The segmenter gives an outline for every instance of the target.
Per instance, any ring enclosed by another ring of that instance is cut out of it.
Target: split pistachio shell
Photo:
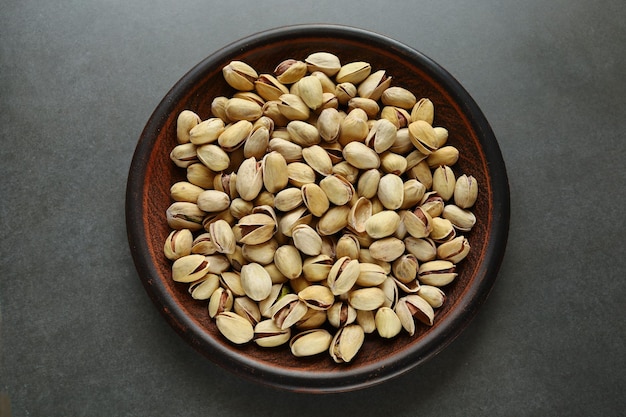
[[[368,63],[359,61],[357,62],[353,62],[343,65],[337,73],[335,78],[338,83],[349,82],[354,84],[358,84],[370,75],[371,71],[371,65]]]
[[[209,267],[209,263],[203,255],[191,254],[179,258],[175,260],[172,266],[172,279],[177,282],[182,282],[189,283],[201,278],[208,272]]]
[[[273,320],[267,319],[257,323],[254,328],[254,342],[261,347],[274,347],[282,345],[288,342],[291,337],[291,329],[282,329],[276,325]]]
[[[438,217],[434,217],[432,220],[432,229],[429,235],[429,237],[438,243],[446,242],[452,240],[456,235],[455,229],[450,220],[444,218]]]
[[[272,238],[276,231],[276,221],[270,216],[265,214],[255,213],[243,217],[239,221],[236,226],[240,231],[241,236],[239,242],[243,244],[252,244],[250,245],[260,244],[266,242]]]
[[[317,172],[322,175],[326,176],[332,174],[333,165],[329,155],[325,149],[318,145],[313,145],[302,149],[302,155],[306,163]]]
[[[346,204],[353,198],[355,191],[351,183],[343,177],[337,174],[333,174],[326,177],[320,181],[319,185],[326,195],[330,202],[338,206]]]
[[[446,165],[441,165],[434,170],[433,174],[433,178],[432,189],[438,193],[444,201],[448,201],[453,195],[455,187],[456,181],[454,173],[450,167]]]
[[[360,274],[360,269],[358,260],[351,259],[348,257],[342,257],[335,262],[328,274],[328,285],[334,295],[341,295],[350,291],[356,282]]]
[[[393,145],[396,139],[397,129],[395,125],[386,119],[380,119],[375,121],[365,140],[365,144],[369,147],[373,149],[379,154],[383,153]]]
[[[225,271],[219,274],[220,282],[223,288],[229,289],[233,296],[240,297],[247,295],[242,284],[241,277],[240,273],[232,271]]]
[[[384,91],[388,88],[392,80],[392,77],[388,76],[385,70],[379,70],[372,73],[364,80],[360,83],[358,89],[358,93],[360,97],[368,98],[374,100],[378,100],[381,96]]]
[[[283,116],[288,120],[297,120],[304,121],[308,119],[310,115],[310,109],[306,104],[298,95],[292,94],[284,94],[279,97],[279,101],[277,105],[278,109]]]
[[[345,301],[336,301],[331,308],[327,310],[327,315],[328,321],[333,327],[338,328],[346,327],[345,326],[355,322],[357,315],[357,311],[350,305]]]
[[[303,276],[310,282],[317,282],[325,280],[328,276],[328,274],[331,269],[333,265],[333,258],[325,254],[321,254],[316,256],[307,258],[303,261],[302,272]]]
[[[321,285],[312,285],[305,288],[298,293],[298,297],[310,308],[316,310],[328,310],[334,303],[335,297],[328,287]]]
[[[188,291],[192,298],[196,300],[208,300],[216,289],[220,287],[219,275],[208,273],[201,279],[190,284]]]
[[[268,101],[274,100],[278,100],[283,94],[287,94],[289,90],[286,86],[276,79],[273,75],[269,74],[262,74],[254,81],[254,87],[259,96]]]
[[[209,232],[211,237],[211,240],[215,245],[218,253],[230,254],[234,253],[235,249],[236,242],[234,234],[230,225],[224,220],[219,220],[210,224]]]
[[[271,308],[272,318],[278,327],[282,329],[286,329],[292,326],[304,316],[308,309],[307,305],[301,300],[300,300],[296,294],[287,294],[278,300]]]
[[[312,356],[327,351],[331,343],[333,337],[327,330],[321,329],[312,329],[300,333],[291,338],[289,345],[292,354],[297,357],[301,357]]]
[[[274,75],[275,75],[278,81],[284,84],[291,84],[296,82],[306,75],[307,71],[307,65],[305,62],[293,59],[287,59],[278,64],[274,71]]]
[[[168,224],[172,229],[188,229],[192,231],[197,231],[202,229],[202,223],[206,213],[200,209],[195,203],[185,202],[175,202],[170,205],[166,211],[166,216]]]
[[[193,127],[188,134],[190,142],[196,145],[201,145],[215,142],[225,129],[225,122],[221,119],[216,117],[214,118],[210,118],[201,122]]]
[[[353,230],[358,233],[366,232],[367,228],[366,226],[367,222],[372,216],[372,204],[370,200],[364,197],[360,197],[356,202],[351,208],[348,217],[348,223],[349,227]],[[378,226],[378,224],[374,225],[373,224],[369,226],[371,227]]]
[[[232,61],[222,69],[223,76],[228,84],[237,90],[246,91],[251,91],[254,87],[254,83],[258,77],[257,72],[249,65],[240,61]]]
[[[185,168],[192,164],[197,162],[199,158],[197,146],[191,143],[186,143],[177,145],[173,148],[170,154],[170,158],[175,165],[182,168]]]
[[[357,181],[360,173],[359,169],[353,166],[346,161],[342,161],[332,166],[332,173],[343,177],[349,182],[354,185]]]
[[[301,189],[302,200],[313,216],[320,217],[329,209],[330,203],[326,193],[324,191],[320,186],[314,183],[304,184]]]
[[[457,275],[455,266],[452,262],[443,260],[435,260],[426,262],[420,265],[418,272],[418,278],[421,283],[438,287],[441,287],[450,284],[455,279]]]
[[[226,288],[218,287],[211,295],[209,300],[208,309],[209,317],[214,318],[219,314],[224,312],[231,311],[234,302],[234,298],[231,290]]]
[[[437,308],[441,307],[444,303],[446,298],[445,293],[439,288],[433,286],[427,285],[421,285],[417,294],[422,298],[428,302],[433,308]]]
[[[218,329],[222,334],[225,337],[234,344],[243,344],[252,340],[254,336],[254,330],[251,323],[247,320],[234,312],[224,312],[216,315],[216,324]]]
[[[447,204],[444,208],[442,213],[442,217],[450,221],[454,228],[460,231],[464,232],[468,232],[472,229],[476,222],[476,218],[474,214],[469,210],[461,208],[453,204]]]
[[[443,243],[437,247],[437,256],[442,260],[446,260],[451,262],[457,264],[467,256],[470,250],[470,246],[469,242],[467,238],[463,236],[457,236],[457,237],[447,242]]]
[[[352,361],[360,349],[364,341],[364,330],[357,324],[350,324],[338,330],[333,339],[329,348],[330,355],[336,363],[347,363]]]
[[[431,125],[432,125],[434,118],[434,106],[431,100],[427,98],[420,98],[413,107],[411,111],[411,120],[414,122],[420,120],[422,120]]]
[[[412,142],[417,149],[424,154],[428,155],[437,149],[438,139],[433,127],[425,121],[421,120],[417,120],[409,124],[409,133]]]
[[[164,245],[164,253],[167,258],[173,261],[184,256],[192,254],[193,235],[189,229],[182,229],[180,230],[173,230],[168,236]]]

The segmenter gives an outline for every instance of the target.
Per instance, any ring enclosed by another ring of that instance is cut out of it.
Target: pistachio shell
[[[256,102],[243,98],[233,97],[226,103],[225,110],[227,116],[230,120],[237,121],[254,121],[261,117],[263,113],[262,106]]]
[[[275,265],[282,274],[289,279],[294,279],[300,276],[303,270],[303,265],[300,253],[296,247],[292,245],[281,245],[275,252],[273,259]]]
[[[275,324],[273,320],[264,320],[257,323],[254,328],[254,342],[261,347],[274,347],[282,345],[288,342],[291,337],[291,329],[282,329]]]
[[[170,158],[174,163],[177,167],[185,168],[192,164],[196,163],[199,159],[197,146],[192,143],[183,143],[185,144],[180,144],[174,147],[170,153]]]
[[[333,337],[326,329],[312,329],[300,333],[291,338],[289,345],[291,352],[295,357],[303,357],[312,356],[327,351],[331,343]]]
[[[403,241],[394,237],[388,237],[376,241],[372,243],[369,247],[370,252],[371,256],[377,259],[389,262],[393,261],[399,257],[404,253],[405,246]]]
[[[169,227],[173,229],[188,229],[192,231],[197,231],[202,229],[202,223],[206,213],[200,209],[195,203],[185,202],[175,202],[170,205],[166,211],[166,217]]]
[[[309,71],[310,72],[320,71],[330,77],[335,75],[341,68],[340,60],[336,55],[326,52],[317,52],[309,55],[305,60]]]
[[[331,343],[329,350],[331,356],[336,363],[348,363],[354,358],[360,349],[364,341],[364,330],[357,324],[350,324],[338,330]]]
[[[435,260],[427,262],[421,264],[418,271],[418,278],[421,283],[438,287],[441,287],[449,284],[456,278],[457,274],[455,271],[455,267],[453,263],[449,261],[439,260]]]
[[[177,140],[179,144],[182,144],[190,142],[190,131],[197,125],[201,123],[201,119],[197,114],[192,111],[188,110],[183,110],[179,115],[177,119],[176,131],[177,135]]]
[[[167,258],[173,261],[181,257],[192,254],[193,235],[189,229],[182,229],[180,230],[173,230],[168,236],[164,245],[164,253]]]
[[[223,120],[219,118],[210,118],[201,122],[193,127],[188,133],[189,141],[197,146],[205,144],[215,142],[224,130],[225,126]]]
[[[342,257],[335,262],[328,275],[328,285],[334,295],[339,295],[344,294],[351,290],[359,276],[360,272],[359,264],[358,260],[351,259],[347,257]]]
[[[388,76],[385,70],[379,70],[373,73],[372,73],[364,80],[360,84],[358,88],[358,93],[360,97],[368,98],[374,100],[378,100],[381,96],[384,90],[388,88],[392,80],[392,77]]]
[[[387,307],[381,307],[376,311],[375,318],[376,329],[377,329],[379,335],[384,338],[392,338],[399,334],[402,329],[402,325],[400,320],[396,314],[391,308]]]
[[[216,325],[221,334],[234,344],[244,344],[252,340],[254,336],[254,330],[251,323],[248,320],[233,312],[224,312],[216,315]]]
[[[320,174],[324,176],[328,176],[332,173],[333,165],[330,157],[328,153],[325,149],[318,145],[312,145],[302,149],[302,155],[306,163],[314,170]]]
[[[320,255],[322,243],[320,235],[312,228],[305,224],[296,225],[292,230],[292,237],[294,245],[297,248],[303,253],[310,256]]]
[[[230,205],[231,201],[229,197],[226,193],[220,191],[214,190],[206,190],[198,195],[197,202],[198,207],[202,210],[206,212],[220,212],[227,209]]]
[[[303,203],[302,193],[301,189],[295,187],[291,187],[278,192],[275,196],[274,201],[274,205],[276,209],[285,212],[291,211],[299,206]]]
[[[175,260],[172,265],[172,279],[177,282],[183,282],[187,283],[195,281],[203,277],[209,271],[209,263],[203,255],[193,254],[183,256]]]
[[[394,210],[384,210],[384,211],[374,214],[365,221],[365,229],[369,236],[370,236],[374,239],[378,239],[390,236],[395,232],[400,222],[400,217]]]
[[[330,202],[338,206],[346,204],[353,198],[355,191],[351,183],[341,176],[336,174],[333,174],[326,177],[320,181],[319,185],[326,195]]]
[[[371,65],[368,63],[360,61],[356,61],[358,62],[353,62],[343,65],[337,73],[335,78],[338,83],[349,82],[354,84],[358,84],[369,76],[371,72]]]
[[[384,207],[390,210],[395,210],[400,208],[403,204],[404,192],[404,186],[402,178],[400,176],[393,174],[385,174],[380,180],[378,188],[377,195]]]
[[[380,159],[378,155],[374,150],[369,148],[364,144],[360,142],[350,142],[343,149],[344,159],[357,168],[362,169],[378,169],[380,165]]]
[[[320,217],[328,210],[330,205],[328,197],[321,187],[314,183],[304,184],[301,189],[302,200],[313,216]]]
[[[208,144],[197,147],[196,151],[198,159],[205,165],[209,168],[215,172],[224,171],[229,167],[230,163],[230,159],[227,153],[223,149],[218,146],[214,144]]]

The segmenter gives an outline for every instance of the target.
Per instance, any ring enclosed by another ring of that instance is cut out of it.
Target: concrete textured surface
[[[626,409],[626,266],[624,206],[626,202],[626,3],[617,0],[495,1],[328,1],[306,2],[182,1],[4,0],[0,5],[0,296],[0,416],[218,416],[338,415],[373,416],[623,416]],[[472,94],[494,129],[508,168],[512,210],[508,248],[495,287],[477,317],[455,342],[426,364],[381,386],[340,395],[315,396],[278,391],[239,379],[197,354],[166,324],[143,290],[127,245],[124,212],[126,178],[136,142],[150,114],[171,86],[199,61],[221,47],[248,34],[283,25],[316,22],[345,24],[375,31],[416,48],[446,68]]]

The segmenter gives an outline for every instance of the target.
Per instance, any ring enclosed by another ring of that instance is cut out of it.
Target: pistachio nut
[[[384,210],[371,216],[365,222],[365,230],[369,236],[375,239],[379,239],[393,235],[400,223],[400,217],[397,212],[390,210]]]
[[[413,93],[402,87],[395,86],[387,88],[381,95],[381,100],[384,105],[397,107],[409,110],[413,108],[417,102],[417,99]]]
[[[210,118],[195,125],[188,133],[188,141],[196,145],[201,145],[215,142],[224,130],[225,125],[222,119],[216,117],[214,118]]]
[[[323,88],[320,79],[312,75],[308,75],[301,78],[297,83],[297,89],[299,95],[308,107],[312,110],[316,110],[323,105]]]
[[[300,276],[303,270],[303,265],[300,253],[296,247],[292,245],[282,245],[276,249],[273,258],[274,264],[283,275],[289,279],[294,279]]]
[[[179,258],[192,254],[193,236],[189,229],[172,230],[166,239],[164,246],[164,255],[170,260],[174,261]]]
[[[449,241],[456,237],[456,233],[454,227],[451,222],[447,219],[439,217],[433,217],[432,220],[432,229],[429,236],[431,239],[437,243],[441,243]]]
[[[477,182],[474,177],[464,174],[458,177],[455,185],[454,196],[454,202],[458,207],[466,209],[472,207],[475,203],[477,198],[478,192],[478,187]]]
[[[288,176],[287,163],[283,155],[276,151],[272,151],[265,155],[262,161],[262,169],[263,183],[267,191],[274,193],[279,191],[285,188],[289,180]]]
[[[377,287],[369,287],[365,288],[361,288],[350,291],[348,295],[348,301],[351,306],[357,310],[375,310],[381,306],[382,306],[385,300],[385,295],[383,290]]]
[[[463,236],[458,236],[453,239],[447,242],[443,243],[437,247],[437,257],[442,260],[446,260],[451,262],[457,264],[467,256],[470,250],[470,246],[469,242],[467,238]]]
[[[177,282],[182,282],[187,283],[195,281],[203,277],[208,271],[209,267],[209,263],[203,255],[193,254],[183,256],[175,260],[172,265],[172,279]]]
[[[398,129],[404,128],[408,126],[410,122],[410,114],[404,109],[398,107],[392,106],[384,106],[381,112],[380,117],[388,120],[393,123],[396,127]]]
[[[234,297],[238,297],[245,296],[245,291],[242,285],[240,273],[233,271],[226,270],[219,274],[219,280],[222,287],[230,291]]]
[[[216,289],[219,288],[220,283],[219,280],[219,276],[215,274],[208,273],[202,278],[190,284],[188,288],[188,291],[192,298],[196,300],[208,300]]]
[[[375,316],[375,311],[357,310],[356,323],[363,328],[364,333],[369,334],[373,333],[376,329]]]
[[[320,218],[316,226],[317,232],[322,236],[330,236],[340,231],[348,225],[348,218],[351,208],[346,205],[332,207]]]
[[[333,92],[339,104],[345,105],[353,98],[357,96],[357,87],[352,83],[346,82],[336,84],[335,88]]]
[[[285,329],[290,327],[300,320],[306,313],[308,309],[307,305],[301,300],[300,300],[296,294],[291,293],[283,296],[282,298],[278,299],[271,309],[272,319],[279,328]]]
[[[273,283],[271,291],[270,296],[258,302],[259,309],[261,313],[262,317],[271,318],[272,314],[272,308],[278,299],[290,293],[289,288],[281,283]]]
[[[468,232],[472,229],[476,222],[476,218],[474,214],[469,210],[461,208],[453,204],[447,204],[444,208],[442,213],[442,217],[450,221],[455,229],[464,232]]]
[[[327,282],[329,287],[334,295],[341,295],[346,293],[352,289],[358,278],[360,273],[359,261],[345,256],[346,257],[339,258],[333,265],[328,274]]]
[[[197,146],[192,143],[186,143],[177,145],[173,148],[170,154],[170,158],[174,163],[177,167],[185,168],[192,164],[196,163],[199,158],[197,154],[198,151]]]
[[[198,254],[206,256],[215,254],[218,248],[212,240],[210,233],[206,232],[199,235],[193,240],[191,248],[191,253]]]
[[[426,159],[427,164],[432,168],[443,165],[450,166],[455,165],[459,158],[459,153],[458,149],[453,146],[443,146],[430,154]]]
[[[441,165],[436,168],[433,173],[433,177],[432,190],[438,193],[444,201],[447,201],[453,196],[456,182],[456,179],[454,173],[450,167],[446,165]]]
[[[234,97],[229,99],[225,107],[225,111],[228,118],[233,121],[254,121],[261,117],[263,113],[262,106],[256,102],[242,98]]]
[[[237,174],[233,172],[227,173],[222,172],[222,173],[217,174],[214,178],[213,186],[216,191],[220,191],[225,193],[231,200],[239,197],[238,193],[236,189],[236,180]]]
[[[395,210],[400,208],[403,204],[404,192],[404,184],[402,179],[400,176],[393,174],[385,174],[380,180],[377,193],[378,198],[385,208],[389,210]]]
[[[197,125],[202,122],[201,121],[200,117],[194,112],[190,110],[183,110],[179,115],[177,119],[176,130],[178,144],[182,144],[190,142],[190,131]]]
[[[189,182],[204,189],[208,189],[212,187],[214,179],[215,173],[207,167],[199,162],[195,162],[197,163],[193,163],[187,167],[186,177]]]
[[[399,299],[395,308],[395,312],[403,327],[411,336],[414,335],[416,329],[415,324],[415,318],[426,325],[433,326],[434,312],[432,307],[422,298],[415,294],[410,294]]]
[[[403,282],[393,276],[390,277],[396,282],[398,288],[407,294],[413,294],[418,292],[420,287],[420,285],[417,279],[410,280],[407,282]]]
[[[414,281],[417,275],[418,263],[417,258],[412,254],[404,254],[399,258],[395,260],[392,264],[392,270],[394,277],[403,283],[408,283]]]
[[[217,138],[218,143],[222,149],[228,152],[232,152],[242,146],[251,133],[254,125],[248,120],[240,120],[222,129]],[[241,101],[245,101],[247,100],[239,99]],[[230,100],[236,100],[235,98]]]
[[[417,294],[426,301],[434,308],[439,308],[444,304],[446,297],[444,292],[439,288],[434,286],[426,285],[421,285]]]
[[[279,127],[286,126],[290,119],[287,118],[280,110],[281,100],[270,100],[266,101],[262,108],[263,110],[263,116],[269,118],[273,121],[275,126]]]
[[[210,224],[209,229],[211,240],[216,247],[218,253],[231,254],[235,251],[236,240],[231,227],[225,220],[218,220]]]
[[[404,252],[405,246],[403,241],[397,238],[393,237],[389,237],[374,241],[369,247],[370,255],[376,259],[391,262],[400,257]]]
[[[289,163],[296,162],[302,160],[302,148],[301,146],[287,140],[280,138],[272,138],[269,142],[268,146],[270,151],[276,151],[280,153],[285,159]]]
[[[355,108],[344,118],[342,120],[340,124],[340,130],[338,140],[341,145],[344,146],[351,142],[363,142],[369,133],[368,118],[367,114],[361,108]]]
[[[452,262],[443,260],[433,260],[421,264],[418,270],[418,278],[420,283],[433,286],[440,287],[447,285],[455,279],[457,275],[455,266]]]
[[[351,324],[339,329],[333,338],[329,348],[329,352],[331,356],[336,363],[348,363],[354,358],[360,349],[364,341],[364,330],[357,324]]]
[[[224,255],[216,253],[216,254],[204,256],[206,260],[209,264],[208,273],[221,274],[226,271],[231,267],[230,263],[227,257]]]
[[[215,222],[219,220],[223,220],[227,222],[231,226],[235,224],[235,220],[232,216],[229,209],[219,212],[207,213],[202,222],[203,228],[204,226],[205,231],[210,232],[210,225]]]
[[[282,273],[276,266],[275,263],[269,263],[271,264],[263,265],[264,268],[268,273],[269,274],[273,284],[282,284],[288,281],[289,279],[284,275]]]
[[[220,191],[214,190],[205,190],[198,195],[197,200],[197,204],[200,209],[206,212],[220,212],[226,210],[230,205],[230,197],[225,193]]]
[[[283,212],[287,212],[292,210],[300,206],[303,202],[303,198],[301,189],[294,187],[289,187],[291,188],[286,188],[278,192],[275,196],[274,201],[274,205],[276,209]]]
[[[255,213],[242,217],[234,228],[238,228],[241,236],[239,240],[240,243],[254,245],[264,243],[271,239],[276,232],[277,225],[275,220],[270,216],[265,214]]]
[[[336,174],[332,174],[327,176],[320,181],[319,185],[326,195],[329,201],[337,206],[341,206],[349,202],[353,197],[355,193],[354,187],[352,185],[349,181],[340,175]]]
[[[232,200],[230,206],[229,211],[230,209],[231,214],[235,219],[239,219],[251,213],[253,206],[252,202],[244,200],[239,197]]]
[[[360,142],[349,142],[343,149],[343,155],[345,160],[357,168],[366,170],[371,169],[378,169],[380,165],[380,159],[377,153],[372,149]]]
[[[335,77],[337,83],[342,83],[347,82],[352,83],[356,85],[366,79],[370,74],[372,69],[370,64],[366,62],[358,61],[345,64],[340,68]]]
[[[287,130],[292,141],[304,148],[320,143],[321,139],[319,132],[316,126],[305,121],[299,120],[292,120],[287,125]]]
[[[372,287],[380,285],[387,279],[387,275],[383,267],[377,264],[368,262],[359,262],[359,275],[356,281],[356,285],[363,287]]]
[[[362,109],[368,116],[371,120],[379,113],[380,109],[378,102],[370,98],[359,96],[350,99],[347,104],[348,108],[348,112],[356,108]]]
[[[409,178],[419,180],[427,189],[432,187],[432,173],[426,161],[422,160],[415,164],[412,168],[408,169],[407,173]],[[410,164],[410,154],[407,160],[408,167]],[[419,153],[418,157],[422,156],[421,152],[417,151],[415,152]]]
[[[426,98],[422,98],[416,102],[411,111],[411,121],[416,122],[414,121],[422,120],[432,125],[434,118],[434,105],[430,99]]]
[[[327,315],[326,311],[322,310],[316,310],[309,308],[306,314],[297,322],[296,321],[295,327],[300,330],[306,330],[317,329],[324,325],[327,320]]]
[[[225,109],[226,105],[228,102],[229,98],[222,96],[218,96],[213,99],[211,103],[211,114],[227,123],[231,122],[226,114]]]
[[[234,302],[234,298],[231,290],[222,287],[218,287],[211,295],[209,300],[208,309],[209,317],[214,318],[218,315],[224,312],[231,311]]]
[[[290,211],[282,216],[278,223],[279,231],[283,236],[292,237],[292,231],[294,227],[300,224],[309,224],[312,219],[312,214],[308,211],[306,207],[301,206],[297,208]]]
[[[244,142],[243,149],[244,158],[254,157],[258,160],[262,159],[266,152],[269,146],[270,134],[270,130],[266,127],[260,127],[253,130]]]
[[[272,281],[267,271],[259,263],[250,263],[242,266],[240,275],[241,279],[241,284],[247,296],[254,301],[259,301],[267,298],[270,294],[272,286]]]
[[[308,71],[312,73],[316,71],[320,71],[330,77],[334,76],[341,68],[340,60],[336,55],[326,52],[317,52],[309,55],[305,60],[308,67]]]
[[[294,59],[287,59],[278,64],[274,71],[275,76],[278,81],[284,84],[292,84],[296,82],[306,75],[307,71],[307,65],[305,62]]]
[[[375,317],[375,321],[376,329],[381,337],[386,338],[392,338],[399,334],[402,329],[402,325],[400,320],[396,314],[391,308],[387,307],[380,307],[376,312]]]
[[[304,224],[296,225],[292,230],[292,237],[294,246],[301,252],[306,255],[313,256],[319,255],[321,252],[322,241],[320,235],[312,228],[308,225]]]
[[[303,261],[302,270],[302,276],[310,282],[319,282],[327,279],[329,273],[333,265],[333,258],[328,255],[322,254],[316,256],[307,258]]]
[[[244,91],[250,91],[254,89],[254,83],[258,77],[257,72],[249,65],[240,61],[232,61],[222,69],[222,71],[224,78],[229,85],[237,90]]]
[[[395,142],[397,134],[397,128],[393,123],[386,119],[379,119],[374,122],[365,139],[365,144],[369,147],[373,149],[379,154],[380,154],[388,150]]]
[[[420,207],[425,211],[433,218],[437,217],[441,215],[445,204],[442,197],[435,191],[431,191],[425,193],[420,202]]]
[[[274,347],[282,345],[288,342],[291,337],[291,329],[282,329],[275,324],[273,320],[267,319],[268,320],[259,321],[254,327],[254,335],[253,339],[256,344],[262,347]]]
[[[387,307],[394,308],[397,304],[399,296],[399,290],[398,286],[397,281],[390,276],[388,276],[379,287],[385,295],[385,300],[382,306]]]
[[[268,101],[279,100],[281,95],[289,93],[289,89],[283,84],[276,79],[273,75],[269,74],[260,74],[254,83],[254,87],[259,96]]]
[[[310,75],[319,79],[325,96],[330,95],[333,97],[335,97],[334,93],[335,89],[335,82],[326,74],[320,71],[313,71]],[[336,108],[338,107],[338,103],[335,98],[335,102],[334,107]]]
[[[378,188],[381,177],[381,174],[379,170],[374,168],[363,171],[358,180],[357,187],[357,193],[359,197],[364,197],[370,199],[377,195]]]
[[[195,203],[185,202],[175,202],[170,205],[166,211],[166,216],[168,224],[172,229],[188,229],[192,231],[197,231],[202,229],[202,223],[206,213],[200,209]]]
[[[342,119],[337,109],[333,108],[327,108],[322,110],[317,120],[316,125],[321,138],[323,140],[326,142],[333,142],[338,140],[341,124]]]
[[[306,104],[298,95],[292,94],[284,94],[279,97],[279,101],[277,105],[279,111],[286,119],[291,121],[296,120],[304,121],[308,119],[310,115],[310,109]]]
[[[289,345],[292,354],[297,357],[303,357],[312,356],[327,351],[331,343],[333,337],[326,329],[312,329],[301,332],[291,338]]]
[[[274,255],[279,245],[276,239],[272,238],[266,242],[254,245],[246,244],[242,245],[242,255],[247,262],[255,262],[260,264],[264,266],[269,264],[273,262]]]
[[[298,297],[310,308],[316,310],[327,310],[334,304],[335,298],[329,288],[323,285],[311,285],[298,292]]]
[[[417,121],[411,122],[408,127],[411,141],[418,150],[427,156],[438,148],[438,138],[432,126],[424,120],[418,120]]]
[[[224,171],[230,166],[230,158],[226,152],[219,146],[215,144],[206,144],[204,145],[198,146],[196,150],[198,159],[206,166],[215,172]]]
[[[328,210],[330,205],[329,200],[326,194],[320,186],[314,183],[307,184],[304,184],[301,189],[302,200],[313,216],[320,217]]]
[[[408,157],[413,151],[417,151],[411,141],[409,133],[408,128],[405,127],[397,130],[396,134],[396,138],[389,151]],[[409,166],[409,162],[407,159],[407,169],[415,165]]]
[[[327,317],[328,321],[333,327],[340,328],[355,322],[357,315],[357,311],[351,306],[347,302],[339,300],[334,303],[327,311]]]
[[[396,175],[401,175],[405,173],[407,169],[408,164],[406,158],[401,155],[388,151],[380,154],[381,168],[385,173],[390,173]]]
[[[328,176],[332,173],[333,165],[330,157],[328,153],[325,149],[318,145],[313,145],[302,149],[302,155],[306,163],[314,170],[320,174],[324,176]]]
[[[359,241],[355,235],[350,233],[344,233],[337,241],[335,250],[336,252],[336,257],[339,258],[346,256],[352,259],[358,259],[360,251],[360,245]]]
[[[300,162],[292,162],[287,165],[287,168],[289,183],[297,187],[302,187],[304,184],[315,183],[316,177],[315,171],[308,165],[304,163]]]
[[[392,80],[392,77],[387,75],[385,70],[379,70],[372,73],[364,80],[359,84],[358,91],[359,96],[364,98],[368,98],[374,100],[378,100],[381,96],[384,90],[388,88]]]
[[[216,325],[221,334],[234,344],[244,344],[251,341],[254,336],[254,329],[252,325],[248,320],[234,312],[224,312],[219,314],[215,317],[216,321]]]

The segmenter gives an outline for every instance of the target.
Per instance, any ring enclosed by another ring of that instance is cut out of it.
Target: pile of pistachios
[[[448,129],[434,125],[434,103],[400,86],[392,86],[392,76],[364,62],[341,63],[336,55],[318,51],[301,60],[289,58],[261,75],[249,64],[236,60],[223,67],[223,77],[234,90],[232,97],[212,97],[210,116],[204,120],[192,110],[183,110],[177,118],[177,145],[171,150],[171,160],[186,171],[186,180],[171,185],[172,204],[167,210],[167,221],[172,230],[164,243],[165,256],[172,261],[172,280],[187,284],[191,298],[208,301],[207,311],[224,337],[234,344],[255,343],[263,348],[286,344],[297,358],[327,352],[337,364],[352,361],[370,333],[392,339],[405,330],[410,336],[433,325],[436,310],[446,301],[443,288],[457,278],[456,266],[471,250],[466,235],[477,221],[472,211],[479,190],[473,176],[453,172],[460,152],[448,143]]]

